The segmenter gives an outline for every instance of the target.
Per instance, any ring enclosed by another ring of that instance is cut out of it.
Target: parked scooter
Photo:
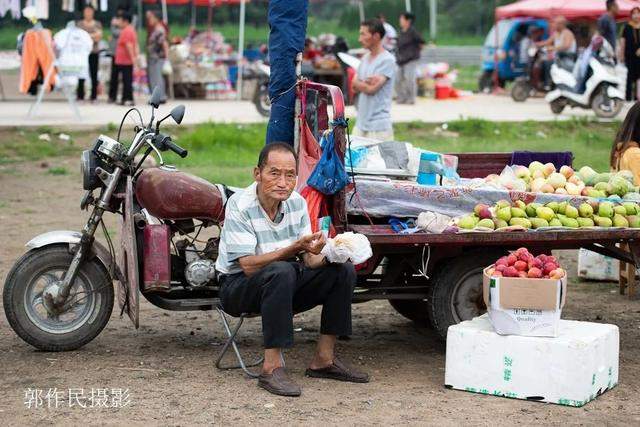
[[[214,265],[218,249],[218,239],[198,240],[202,228],[217,226],[224,216],[224,204],[229,192],[222,187],[164,165],[161,152],[171,151],[184,158],[188,151],[173,143],[170,136],[160,133],[160,124],[170,116],[178,125],[184,116],[185,106],[175,107],[167,116],[155,121],[155,112],[160,103],[159,91],[154,90],[150,102],[152,110],[148,124],[144,124],[139,109],[133,108],[126,113],[136,112],[141,120],[130,146],[101,134],[90,149],[82,153],[81,162],[84,196],[79,207],[92,210],[82,232],[66,231],[53,231],[37,236],[27,243],[28,250],[13,266],[6,279],[3,296],[4,310],[10,326],[23,340],[41,350],[60,351],[77,349],[94,339],[109,321],[114,302],[114,280],[117,284],[118,302],[138,328],[139,293],[157,307],[169,310],[213,310],[218,291]],[[120,257],[116,262],[114,246],[103,222],[105,212],[122,215]],[[140,168],[151,152],[158,156],[160,167]],[[94,238],[98,228],[102,229],[107,242],[107,248]]]
[[[254,65],[254,71],[257,77],[257,85],[253,100],[257,110],[263,117],[270,117],[271,103],[269,95],[270,66],[261,61],[257,61]]]
[[[616,73],[616,68],[613,50],[609,44],[601,37],[597,36],[592,40],[591,44],[585,51],[575,65],[573,72],[566,70],[554,63],[551,68],[551,76],[555,89],[548,93],[545,99],[550,103],[550,107],[553,113],[560,114],[566,106],[585,108],[591,108],[599,118],[612,118],[618,115],[623,105],[624,97],[623,88],[623,81]]]

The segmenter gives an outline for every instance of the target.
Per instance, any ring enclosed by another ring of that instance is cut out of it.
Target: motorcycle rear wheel
[[[259,84],[254,97],[254,103],[258,112],[264,117],[270,117],[271,103],[269,96],[268,85]]]
[[[43,351],[66,351],[78,349],[94,339],[107,324],[112,312],[114,300],[113,284],[109,274],[101,263],[96,259],[84,260],[80,266],[68,300],[72,303],[68,309],[56,315],[50,314],[43,303],[43,290],[49,285],[61,279],[69,266],[73,257],[67,245],[52,245],[30,251],[17,261],[8,275],[4,286],[3,299],[5,314],[11,327],[19,337],[29,344]]]
[[[553,101],[550,104],[551,111],[555,114],[561,114],[564,109],[566,105],[566,101],[564,99],[560,98]]]
[[[591,106],[597,117],[601,118],[610,119],[616,117],[621,111],[623,104],[622,100],[615,98],[609,98],[606,93],[606,87],[602,87],[594,96],[591,103]]]

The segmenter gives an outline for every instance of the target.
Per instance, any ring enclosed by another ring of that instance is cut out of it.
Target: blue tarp
[[[294,137],[295,87],[296,82],[295,61],[297,54],[303,51],[306,35],[308,0],[270,0],[268,10],[268,19],[270,27],[269,46],[269,54],[271,71],[270,76],[269,95],[272,101],[271,112],[267,130],[266,143],[277,142],[286,142],[293,145]]]

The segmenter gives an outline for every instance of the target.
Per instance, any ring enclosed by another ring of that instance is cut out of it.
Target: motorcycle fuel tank
[[[138,177],[135,186],[136,197],[141,206],[147,210],[150,214],[160,219],[176,220],[185,219],[204,219],[219,222],[224,218],[224,206],[223,199],[218,187],[201,178],[179,171],[175,168],[163,166],[163,167],[145,169]]]

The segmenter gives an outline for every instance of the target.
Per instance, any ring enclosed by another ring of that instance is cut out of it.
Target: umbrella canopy
[[[563,16],[569,20],[595,20],[606,12],[605,4],[605,0],[523,0],[517,2],[496,8],[495,16],[497,20],[519,17],[531,17],[545,19],[550,19],[556,16]],[[616,0],[620,10],[617,18],[620,19],[628,18],[631,10],[635,7],[640,7],[640,1],[634,0]]]

